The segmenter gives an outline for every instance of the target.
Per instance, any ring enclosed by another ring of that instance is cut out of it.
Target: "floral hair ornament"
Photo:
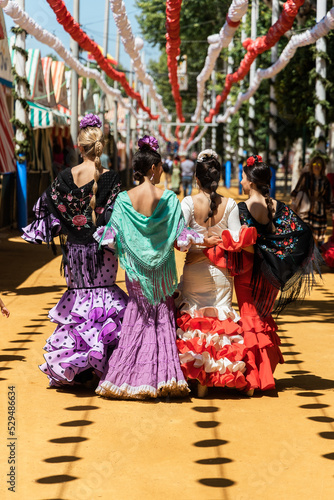
[[[247,166],[253,166],[256,162],[258,163],[263,162],[262,156],[258,155],[254,155],[250,157],[249,157],[246,162]]]
[[[148,136],[146,134],[143,138],[139,139],[138,144],[139,148],[141,148],[145,145],[151,146],[149,147],[155,151],[157,151],[159,147],[159,146],[158,142],[156,138],[152,136]]]
[[[218,155],[214,150],[210,149],[206,149],[199,153],[198,157],[197,158],[197,162],[202,162],[207,161],[213,158],[216,158],[214,159],[218,160]]]
[[[83,129],[89,127],[96,127],[101,128],[102,124],[101,120],[100,119],[97,115],[90,113],[89,113],[81,120],[79,125],[80,129]]]

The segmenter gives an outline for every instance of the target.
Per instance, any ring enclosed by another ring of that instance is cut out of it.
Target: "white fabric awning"
[[[48,108],[38,104],[28,101],[30,108],[29,116],[31,125],[33,129],[40,128],[46,128],[53,127],[56,125],[60,126],[64,126],[69,124],[69,120],[67,116],[57,110]]]

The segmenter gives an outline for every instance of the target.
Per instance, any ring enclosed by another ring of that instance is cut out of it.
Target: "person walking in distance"
[[[184,197],[189,196],[191,195],[192,191],[192,184],[194,175],[195,167],[195,163],[187,156],[188,157],[183,156],[182,158],[181,156],[181,172],[183,191]]]

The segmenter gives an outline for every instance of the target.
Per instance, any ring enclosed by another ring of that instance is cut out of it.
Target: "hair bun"
[[[145,143],[141,145],[139,149],[141,150],[139,151],[150,151],[152,149],[149,144]]]
[[[138,181],[141,181],[139,180],[143,179],[144,175],[142,172],[138,171],[134,171],[133,174],[133,178]]]
[[[216,152],[214,150],[210,149],[206,149],[199,153],[197,158],[197,162],[206,162],[209,160],[214,158],[214,159],[218,161],[218,156]]]

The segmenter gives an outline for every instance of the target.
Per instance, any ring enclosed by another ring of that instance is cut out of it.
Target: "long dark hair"
[[[140,148],[134,155],[132,164],[133,164],[134,179],[142,182],[144,177],[150,168],[154,165],[158,165],[161,161],[161,155],[147,144],[143,144]]]
[[[217,203],[216,201],[218,184],[220,176],[220,165],[218,161],[215,156],[207,154],[197,160],[196,165],[196,171],[195,175],[200,182],[202,187],[206,189],[210,190],[210,207],[208,215],[204,222],[207,222],[209,218],[213,217],[217,210]]]
[[[248,158],[246,164],[243,169],[248,180],[255,185],[257,189],[265,199],[267,206],[268,213],[268,217],[272,227],[272,230],[274,230],[273,220],[274,212],[275,212],[272,199],[270,196],[270,190],[271,172],[270,168],[266,163],[262,161],[262,157],[257,155],[253,155]]]

